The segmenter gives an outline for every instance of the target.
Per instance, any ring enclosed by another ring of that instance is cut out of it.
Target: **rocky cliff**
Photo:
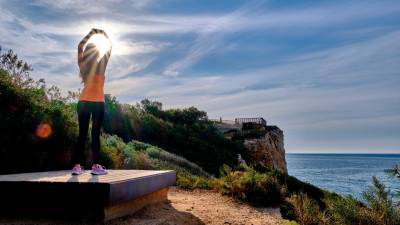
[[[260,138],[245,139],[244,144],[247,150],[247,163],[251,165],[258,164],[271,167],[278,170],[283,172],[287,172],[286,162],[285,158],[284,139],[283,131],[275,126],[267,126],[266,132]]]
[[[244,156],[247,164],[251,165],[255,165],[259,164],[273,168],[283,172],[287,172],[286,160],[285,160],[284,137],[283,132],[278,126],[268,126],[260,124],[250,123],[244,124],[239,124],[232,121],[219,121],[214,124],[226,137],[231,138],[235,136],[241,136],[244,140],[244,144],[247,150]]]

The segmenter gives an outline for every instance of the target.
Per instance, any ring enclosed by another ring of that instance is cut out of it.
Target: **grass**
[[[157,170],[174,170],[177,174],[177,186],[187,189],[194,189],[198,188],[205,189],[213,189],[213,178],[199,166],[189,161],[184,158],[168,152],[162,149],[152,145],[137,141],[132,141],[125,144],[122,139],[115,135],[102,134],[101,139],[101,148],[100,155],[101,161],[105,164],[107,168],[124,169],[137,169],[148,170],[152,169]]]

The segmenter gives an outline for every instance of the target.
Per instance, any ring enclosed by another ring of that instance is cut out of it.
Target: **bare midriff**
[[[80,95],[79,100],[83,101],[104,102],[104,84],[105,76],[103,75],[93,75],[95,76],[88,77],[85,83],[84,82],[84,87]]]

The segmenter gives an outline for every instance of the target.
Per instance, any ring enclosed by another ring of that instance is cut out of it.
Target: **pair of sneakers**
[[[105,167],[99,164],[93,164],[91,172],[91,174],[96,175],[102,175],[107,174]],[[73,167],[72,171],[72,175],[79,175],[83,173],[84,173],[84,169],[80,164],[77,164]]]

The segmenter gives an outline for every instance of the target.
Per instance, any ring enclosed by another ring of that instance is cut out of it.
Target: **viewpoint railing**
[[[235,118],[235,123],[237,124],[250,123],[254,123],[266,126],[267,124],[266,120],[261,117],[258,117],[254,118]]]

